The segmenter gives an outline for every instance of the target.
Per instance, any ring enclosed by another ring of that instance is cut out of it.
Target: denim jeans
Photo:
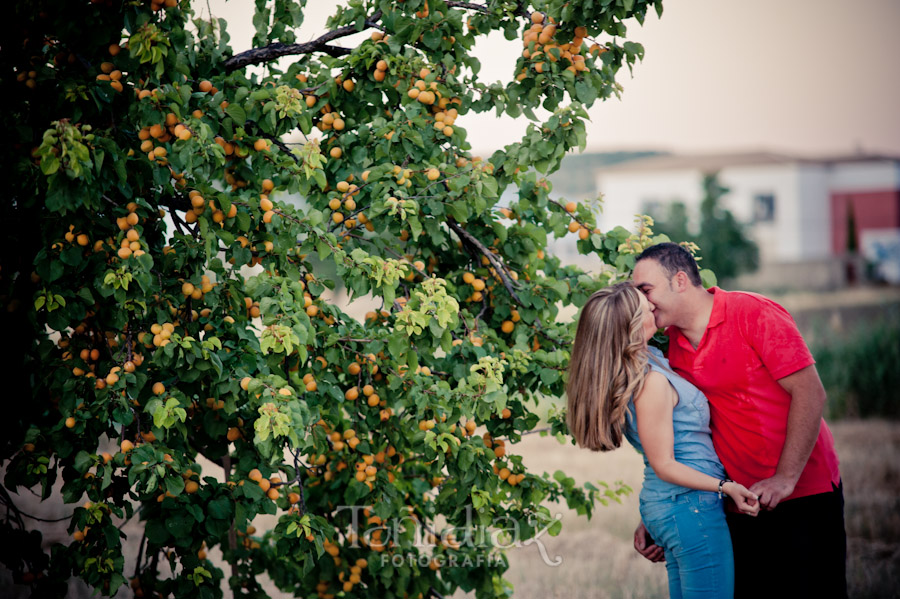
[[[692,491],[665,500],[641,502],[640,509],[643,523],[655,542],[664,549],[671,599],[708,598],[732,598],[734,593],[734,563],[731,539],[724,512],[724,502],[716,493],[701,491]]]

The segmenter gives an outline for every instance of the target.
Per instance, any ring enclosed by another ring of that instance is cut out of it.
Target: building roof
[[[597,169],[602,173],[618,173],[672,170],[698,170],[705,173],[713,173],[728,167],[756,166],[784,164],[832,165],[838,163],[880,161],[891,161],[900,163],[900,157],[876,154],[852,154],[823,157],[806,157],[762,151],[752,152],[708,154],[669,154],[637,159]]]

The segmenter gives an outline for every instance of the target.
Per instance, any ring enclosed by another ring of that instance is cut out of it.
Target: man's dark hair
[[[664,242],[646,248],[636,259],[636,263],[646,259],[653,259],[663,268],[669,280],[680,271],[685,272],[693,285],[702,286],[699,270],[695,259],[691,253],[682,246],[671,242]]]

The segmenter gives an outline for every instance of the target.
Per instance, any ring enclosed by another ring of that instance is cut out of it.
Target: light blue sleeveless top
[[[714,450],[711,439],[709,424],[710,414],[708,400],[699,389],[671,370],[668,362],[658,348],[649,347],[651,369],[664,375],[678,394],[678,401],[673,410],[674,444],[674,456],[676,461],[708,475],[721,479],[725,477],[725,471]],[[642,455],[645,466],[643,487],[639,496],[642,502],[663,500],[694,490],[660,480],[652,469],[644,451],[638,435],[636,411],[633,401],[629,401],[625,433],[626,438]]]

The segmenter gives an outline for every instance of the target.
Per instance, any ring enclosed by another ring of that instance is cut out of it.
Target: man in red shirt
[[[664,243],[646,249],[637,259],[632,280],[652,304],[657,326],[666,327],[669,338],[668,360],[675,371],[703,391],[710,401],[712,441],[730,477],[758,495],[763,509],[757,519],[739,513],[728,513],[735,558],[735,597],[846,597],[846,540],[843,517],[843,496],[833,438],[822,417],[826,398],[813,358],[788,312],[762,295],[703,288],[694,256],[678,244]],[[641,523],[635,533],[635,549],[653,561],[662,560],[662,550],[652,542]]]

